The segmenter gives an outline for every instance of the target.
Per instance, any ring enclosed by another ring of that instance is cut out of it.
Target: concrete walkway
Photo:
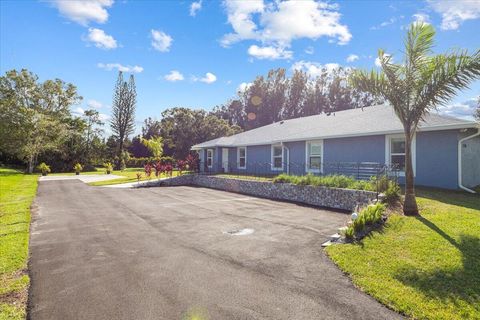
[[[58,175],[42,176],[40,177],[40,181],[47,181],[70,180],[79,180],[85,183],[89,183],[94,182],[110,180],[121,178],[124,176],[121,176],[110,174],[111,175],[103,174],[85,175],[79,174],[81,175]]]

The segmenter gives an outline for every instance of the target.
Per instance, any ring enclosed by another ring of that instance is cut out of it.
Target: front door
[[[223,148],[222,151],[222,166],[223,172],[229,172],[228,157],[228,148]]]

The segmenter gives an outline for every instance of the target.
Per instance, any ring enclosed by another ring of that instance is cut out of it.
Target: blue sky
[[[158,119],[165,108],[179,106],[210,109],[235,96],[238,87],[273,68],[300,68],[314,74],[319,67],[327,64],[374,69],[377,49],[382,48],[395,57],[399,55],[406,26],[413,21],[423,20],[434,25],[437,31],[435,51],[442,52],[450,48],[463,48],[472,51],[480,47],[480,1],[332,1],[326,2],[310,0],[273,2],[263,1],[121,1],[103,0],[71,1],[0,1],[0,71],[26,68],[39,75],[40,79],[59,78],[75,84],[84,99],[79,108],[95,107],[107,117],[118,68],[135,73],[138,96],[137,121],[150,116]],[[450,105],[441,109],[442,113],[466,117],[473,111],[473,99],[480,94],[480,81],[476,81],[468,91],[460,92]]]

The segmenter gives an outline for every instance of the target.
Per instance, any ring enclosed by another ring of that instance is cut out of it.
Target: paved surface
[[[398,316],[355,288],[325,255],[320,246],[348,217],[344,214],[207,189],[190,187],[165,187],[134,189],[114,189],[91,187],[76,180],[61,181],[41,181],[36,202],[38,208],[32,225],[30,270],[32,283],[29,304],[30,319],[183,319],[187,316],[204,315],[211,319],[392,319]],[[253,233],[234,237],[224,232],[243,228],[255,229]]]
[[[99,174],[91,175],[85,175],[79,174],[81,175],[58,175],[42,176],[40,177],[40,181],[48,181],[69,180],[78,180],[87,183],[101,181],[111,180],[121,178],[123,178],[123,176],[113,175],[114,174],[106,175],[108,174],[97,175]]]

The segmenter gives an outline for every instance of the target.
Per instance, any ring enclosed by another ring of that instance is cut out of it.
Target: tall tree
[[[121,160],[124,154],[124,144],[129,135],[133,133],[135,128],[136,91],[134,77],[132,74],[127,84],[127,82],[123,80],[123,74],[120,70],[115,87],[112,108],[112,118],[110,124],[113,133],[117,139],[118,143],[117,161],[116,166],[119,169],[121,165]]]
[[[0,77],[0,153],[9,154],[25,161],[28,165],[28,172],[32,172],[38,157],[48,151],[58,150],[66,139],[69,133],[69,128],[68,124],[71,119],[70,107],[83,99],[77,94],[76,87],[59,79],[50,80],[40,83],[37,76],[25,69],[19,72],[15,70],[8,71],[4,76]]]
[[[102,131],[102,129],[98,127],[104,124],[100,118],[100,114],[97,110],[89,109],[84,112],[83,117],[86,123],[86,140],[85,157],[87,162],[90,163],[91,161],[91,153],[90,155],[91,147],[91,143],[94,137],[99,136]]]
[[[422,23],[415,23],[410,26],[405,40],[404,57],[402,62],[397,64],[393,63],[392,57],[379,49],[379,55],[382,71],[355,71],[351,78],[351,83],[360,89],[382,97],[389,101],[403,125],[405,137],[405,198],[403,212],[408,215],[418,215],[418,210],[415,196],[411,146],[413,137],[418,127],[419,122],[423,120],[427,113],[438,106],[446,104],[455,94],[459,90],[466,88],[471,81],[480,77],[480,49],[470,56],[466,51],[453,51],[445,54],[431,55],[434,42],[435,29],[430,25]]]

